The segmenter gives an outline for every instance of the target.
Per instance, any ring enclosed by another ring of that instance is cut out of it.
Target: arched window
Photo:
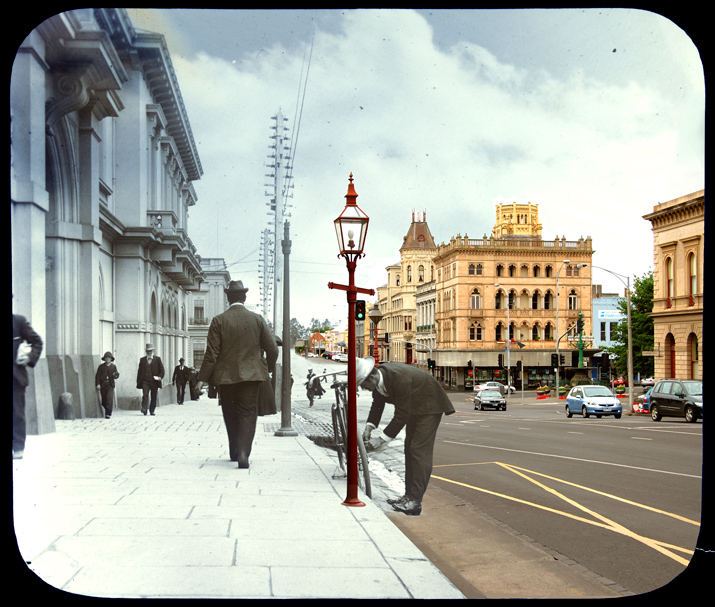
[[[540,339],[540,332],[538,324],[534,324],[533,328],[532,329],[532,340],[536,340],[535,341]]]
[[[424,280],[424,266],[422,265],[421,264],[418,268],[418,280],[419,282],[423,282]]]
[[[547,323],[544,330],[544,338],[545,340],[549,340],[553,338],[553,332],[551,323]]]
[[[537,278],[541,276],[541,269],[539,265],[535,265],[533,268],[533,275],[536,279]]]
[[[545,275],[548,279],[548,277],[552,277],[553,273],[553,268],[551,265],[547,265],[545,268]]]
[[[496,276],[498,277],[502,277],[504,268],[502,265],[497,265],[496,270]]]
[[[468,275],[472,276],[475,275],[476,269],[474,264],[469,264],[468,269]]]
[[[475,310],[480,309],[481,305],[480,304],[480,294],[478,288],[473,288],[470,299],[470,307]]]
[[[520,275],[523,279],[524,278],[528,277],[528,266],[526,265],[522,265],[520,269]]]
[[[514,265],[510,265],[508,269],[509,271],[509,277],[516,277],[516,266]]]
[[[516,295],[514,291],[513,290],[509,292],[508,299],[508,304],[510,309],[515,309],[515,299]]]
[[[538,309],[539,296],[539,292],[537,290],[532,296],[531,308],[535,310]]]
[[[692,302],[692,296],[694,296],[697,292],[697,268],[696,255],[692,252],[688,257],[689,279],[689,294]],[[690,304],[694,306],[694,302]]]
[[[696,335],[691,333],[688,338],[689,344],[690,379],[700,379],[698,344],[698,340]]]
[[[473,323],[469,328],[469,341],[481,341],[483,338],[483,334],[482,327],[480,323]]]
[[[503,326],[501,322],[496,325],[495,336],[495,341],[499,342],[504,340],[502,338]]]
[[[544,309],[547,310],[551,309],[552,297],[552,295],[550,291],[545,294],[544,299]]]
[[[502,309],[502,292],[498,291],[495,296],[495,309],[500,310],[498,309]]]
[[[410,283],[412,282],[412,270],[411,265],[408,265],[407,270],[407,282]]]
[[[481,276],[483,272],[483,268],[482,264],[477,264],[476,267],[476,275]]]
[[[568,309],[570,310],[574,310],[578,309],[577,295],[575,291],[576,290],[571,290],[571,291],[568,296]]]
[[[668,307],[670,307],[672,298],[674,297],[674,266],[672,258],[668,257],[666,260],[666,296],[668,300]]]

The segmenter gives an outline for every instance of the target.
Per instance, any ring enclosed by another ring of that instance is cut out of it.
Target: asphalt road
[[[565,417],[563,399],[539,400],[532,392],[523,399],[520,393],[511,396],[506,411],[474,411],[470,392],[450,392],[457,413],[442,420],[435,450],[435,463],[431,484],[460,498],[513,529],[639,595],[666,585],[685,569],[692,556],[698,536],[701,507],[702,459],[702,422],[691,424],[677,418],[653,422],[647,415],[625,415],[620,419]]]

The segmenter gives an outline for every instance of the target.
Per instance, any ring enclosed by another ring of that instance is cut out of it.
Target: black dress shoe
[[[421,514],[421,503],[410,499],[406,499],[406,500],[393,505],[393,509],[394,509],[407,515],[417,515]]]
[[[245,469],[249,468],[249,464],[248,460],[239,460],[238,463],[238,468],[241,469]]]
[[[391,505],[399,504],[399,503],[403,502],[408,498],[404,495],[398,498],[390,498],[386,499],[386,502]]]

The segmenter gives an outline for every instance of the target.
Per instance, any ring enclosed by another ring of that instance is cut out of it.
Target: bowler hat
[[[150,343],[147,343],[145,347],[145,351],[154,351],[154,345]]]
[[[180,358],[179,361],[181,363],[182,363],[186,360],[184,358]]]
[[[108,357],[111,358],[112,361],[115,360],[115,359],[111,352],[108,351],[103,355],[102,360],[106,360]]]
[[[365,357],[356,359],[356,386],[360,387],[360,385],[370,374],[374,367],[375,363],[375,359],[369,355]]]
[[[228,288],[225,288],[224,291],[226,294],[237,293],[246,293],[248,290],[248,288],[244,288],[242,281],[230,281]]]

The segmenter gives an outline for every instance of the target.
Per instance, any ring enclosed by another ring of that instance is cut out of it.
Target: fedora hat
[[[150,343],[147,343],[145,347],[145,351],[154,351],[154,345]]]
[[[356,386],[360,387],[360,384],[364,381],[374,368],[375,363],[375,359],[369,355],[365,357],[356,359]]]
[[[105,360],[110,357],[113,362],[115,359],[111,352],[107,351],[102,357],[102,360]]]
[[[242,281],[230,281],[228,288],[225,288],[224,291],[226,294],[237,293],[246,293],[248,290],[248,288],[244,288]]]

